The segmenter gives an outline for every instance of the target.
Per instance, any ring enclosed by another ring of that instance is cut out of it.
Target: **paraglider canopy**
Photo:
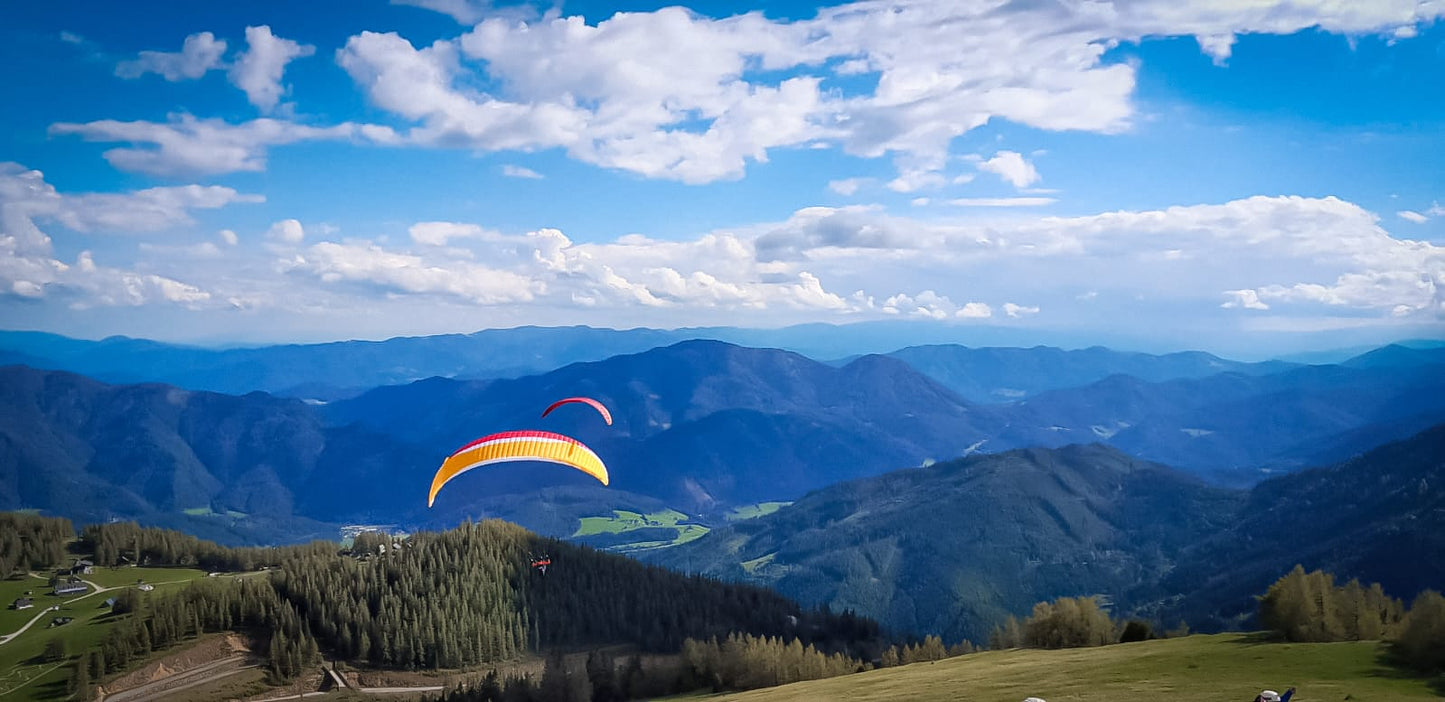
[[[595,409],[603,418],[606,424],[610,426],[613,422],[612,417],[608,409],[598,401],[588,397],[568,397],[553,403],[545,409],[541,416],[544,418],[555,409],[565,404],[580,403],[589,405]]]
[[[550,462],[571,467],[592,476],[605,485],[610,481],[606,467],[592,450],[577,440],[556,433],[541,431],[507,431],[484,436],[462,447],[449,456],[434,475],[428,498],[428,507],[432,506],[440,489],[453,478],[474,468],[503,462],[526,461]]]

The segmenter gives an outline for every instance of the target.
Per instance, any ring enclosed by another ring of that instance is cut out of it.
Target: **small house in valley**
[[[78,580],[73,579],[67,582],[56,584],[54,594],[62,596],[86,592],[89,588],[85,583]]]

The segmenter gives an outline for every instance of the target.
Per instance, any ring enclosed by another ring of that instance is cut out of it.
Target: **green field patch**
[[[771,564],[777,555],[776,551],[760,557],[742,562],[740,565],[749,575],[755,575],[758,569]]]
[[[677,539],[671,545],[677,545],[684,544],[697,539],[707,534],[710,530],[705,526],[693,524],[680,525]]]
[[[209,506],[194,507],[181,510],[186,516],[201,517],[226,517],[238,519],[248,517],[247,513],[231,510],[226,510],[223,512],[216,512]]]
[[[647,527],[644,516],[638,513],[622,510],[613,510],[614,516],[608,517],[585,517],[581,518],[579,527],[573,535],[574,538],[599,534],[615,534]]]
[[[672,509],[667,509],[657,512],[645,514],[624,510],[613,510],[613,516],[582,517],[580,526],[572,537],[579,537],[600,534],[613,534],[650,527],[676,527],[687,520],[687,515]]]
[[[1076,702],[1114,702],[1118,700],[1168,700],[1172,702],[1215,702],[1219,700],[1249,700],[1266,688],[1282,691],[1293,685],[1301,702],[1324,700],[1384,701],[1441,700],[1426,680],[1410,677],[1381,663],[1386,646],[1379,642],[1350,642],[1319,644],[1268,643],[1253,635],[1223,633],[1082,649],[990,651],[942,660],[734,694],[707,696],[708,700],[765,700],[783,702],[810,700],[848,700],[859,701],[912,700],[920,702],[967,700],[1016,702],[1027,697]]]
[[[102,583],[112,571],[103,568],[83,578],[109,589],[66,598],[45,594],[51,592],[43,579],[28,578],[36,595],[35,608],[22,611],[23,619],[17,625],[0,627],[0,635],[10,634],[39,613],[42,619],[7,643],[0,645],[0,699],[11,700],[64,699],[63,692],[68,671],[65,665],[39,661],[38,657],[53,640],[63,640],[70,661],[85,652],[97,648],[116,622],[124,621],[130,615],[114,616],[104,601],[133,585],[139,576],[155,587],[149,596],[185,587],[190,582],[206,575],[203,571],[185,568],[119,568],[112,572],[129,580],[116,586]],[[9,588],[26,581],[7,580],[0,584],[0,593],[9,592]],[[60,626],[47,626],[57,617],[71,617],[72,621]],[[51,606],[60,606],[58,611],[42,611]]]
[[[107,567],[96,567],[91,574],[81,577],[104,587],[137,586],[139,581],[153,585],[164,583],[185,582],[205,577],[207,573],[199,569],[179,567],[126,567],[111,568]]]
[[[643,514],[625,510],[613,510],[613,516],[583,517],[572,538],[607,537],[612,538],[595,538],[596,546],[618,552],[632,552],[669,547],[695,540],[708,533],[709,529],[705,525],[687,523],[688,516],[674,509],[665,509],[657,512]],[[641,540],[632,541],[627,538],[631,533]],[[661,534],[667,539],[658,539]]]
[[[608,550],[620,553],[630,553],[663,548],[673,545],[673,541],[644,541],[621,545]]]
[[[730,522],[742,521],[772,514],[782,508],[793,504],[789,501],[771,501],[735,507],[725,515],[725,519]]]
[[[51,590],[46,580],[27,576],[0,581],[0,605],[5,608],[0,610],[0,636],[11,633],[27,622],[42,609],[50,605],[48,594]],[[14,601],[25,596],[32,600],[32,608],[19,610],[13,609]],[[26,596],[27,591],[32,594]]]

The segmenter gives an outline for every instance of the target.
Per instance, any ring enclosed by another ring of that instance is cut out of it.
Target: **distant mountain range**
[[[1169,468],[1140,461],[1101,445],[1022,450],[968,458],[836,485],[813,493],[776,513],[716,530],[694,542],[649,556],[667,566],[770,586],[800,601],[854,609],[899,630],[985,640],[992,625],[1008,614],[1026,614],[1032,603],[1062,596],[1101,595],[1122,614],[1136,611],[1171,626],[1182,616],[1206,628],[1239,627],[1256,611],[1253,597],[1297,563],[1384,585],[1389,594],[1405,597],[1445,583],[1445,430],[1444,424],[1339,465],[1269,480],[1248,492],[1210,487]]]
[[[718,505],[790,498],[839,481],[970,453],[1102,441],[1138,457],[1172,465],[1223,483],[1246,485],[1274,473],[1340,460],[1385,441],[1401,438],[1445,419],[1445,349],[1405,357],[1391,365],[1292,367],[1267,375],[1227,372],[1206,377],[1150,382],[1118,374],[1082,387],[1050,391],[1014,403],[974,404],[893,356],[862,356],[838,368],[785,351],[739,347],[712,341],[690,341],[659,349],[568,366],[546,374],[510,380],[460,381],[439,378],[380,389],[323,408],[332,423],[352,422],[423,445],[453,447],[484,433],[520,426],[572,431],[606,455],[620,487],[664,499],[695,513]],[[614,409],[617,425],[606,428],[587,411],[538,421],[535,415],[553,399],[578,394],[595,397]],[[1058,350],[1034,349],[1047,357]]]
[[[323,406],[259,393],[232,396],[152,384],[111,386],[68,373],[4,368],[0,437],[9,444],[0,478],[0,506],[36,507],[82,517],[190,511],[300,517],[325,522],[373,519],[427,523],[485,512],[512,514],[531,527],[561,535],[576,512],[528,513],[507,497],[549,487],[587,488],[590,479],[553,465],[479,473],[448,488],[429,512],[419,497],[441,457],[477,436],[506,429],[545,428],[576,436],[595,448],[612,469],[612,490],[628,505],[654,499],[693,515],[715,515],[735,505],[793,499],[836,483],[968,454],[1101,441],[1139,458],[1167,463],[1219,482],[1247,485],[1270,473],[1348,458],[1361,450],[1445,420],[1445,373],[1432,356],[1382,351],[1357,365],[1294,368],[1269,375],[1228,374],[1152,383],[1123,375],[1006,404],[973,404],[895,357],[863,356],[839,368],[784,351],[741,347],[714,341],[691,341],[515,379],[466,381],[438,378],[376,389]],[[608,428],[590,410],[560,411],[542,420],[539,411],[558,397],[592,395],[612,408],[617,423]],[[607,503],[590,498],[574,504],[602,509]]]
[[[659,349],[566,367],[547,374],[511,380],[459,381],[437,378],[404,386],[381,388],[322,409],[334,424],[354,423],[419,444],[449,450],[477,436],[510,428],[551,429],[574,435],[595,448],[610,465],[615,487],[657,497],[695,514],[736,504],[791,497],[832,483],[922,462],[926,458],[962,455],[973,444],[1002,430],[1007,420],[991,408],[975,407],[895,358],[867,356],[839,369],[790,352],[740,347],[714,341],[690,341]],[[555,414],[542,421],[537,415],[554,399],[573,395],[590,395],[612,408],[615,424],[608,428],[589,410]]]
[[[1042,445],[1101,440],[1132,455],[1182,468],[1224,483],[1247,486],[1268,475],[1341,460],[1384,442],[1406,437],[1445,419],[1445,350],[1410,358],[1419,364],[1306,366],[1268,375],[1223,374],[1201,378],[1149,383],[1127,376],[1114,376],[1087,386],[1048,392],[1021,402],[1015,408],[1030,426],[1058,426],[1056,443],[1017,441]]]
[[[383,341],[351,341],[303,345],[277,345],[252,348],[210,349],[119,337],[90,342],[36,332],[0,332],[0,364],[17,363],[39,368],[71,371],[114,383],[161,382],[190,389],[240,394],[258,390],[288,396],[326,400],[353,395],[373,387],[411,382],[434,376],[473,378],[511,377],[543,372],[580,360],[593,360],[674,343],[689,337],[678,332],[647,329],[617,330],[582,327],[526,327],[461,334],[395,338]]]
[[[1173,379],[1198,378],[1229,372],[1247,375],[1262,375],[1280,372],[1299,365],[1277,361],[1243,363],[1196,351],[1157,355],[1116,351],[1101,346],[1072,351],[1043,346],[1028,348],[991,347],[975,348],[949,344],[907,347],[887,354],[905,362],[972,402],[991,403],[1015,401],[1047,391],[1083,386],[1117,375],[1129,376],[1145,382],[1160,382]]]
[[[1219,622],[1237,621],[1243,600],[1296,558],[1408,588],[1440,581],[1428,567],[1387,574],[1416,554],[1439,554],[1440,428],[1326,470],[1266,481],[1249,493],[1200,480],[1251,484],[1272,473],[1347,459],[1383,442],[1445,422],[1445,351],[1384,347],[1335,366],[1236,366],[1215,375],[1150,381],[1118,374],[1078,387],[1042,390],[1014,403],[973,403],[898,357],[869,355],[835,366],[786,351],[689,341],[518,378],[473,381],[432,378],[322,404],[258,393],[227,395],[158,384],[110,385],[75,374],[16,366],[0,368],[0,509],[34,509],[88,521],[131,517],[233,544],[332,537],[342,522],[444,528],[470,517],[501,516],[551,535],[570,536],[581,517],[676,508],[717,529],[710,536],[660,556],[685,569],[761,580],[799,598],[862,610],[896,627],[980,639],[989,623],[1042,597],[1098,592],[1158,613]],[[579,437],[597,450],[613,471],[610,488],[560,466],[537,464],[476,472],[448,486],[430,511],[422,496],[440,459],[464,442],[493,430],[544,428]],[[725,526],[726,509],[766,500],[797,500],[795,505],[762,519]],[[613,408],[613,427],[581,405],[539,417],[550,401],[569,395],[593,396]],[[1140,361],[1184,370],[1216,362],[1209,356]],[[1010,367],[1032,367],[1015,353]],[[1074,359],[1112,358],[1093,351]]]
[[[949,327],[925,328],[881,322],[849,325],[808,324],[780,329],[700,328],[669,330],[642,328],[620,330],[585,327],[523,327],[420,337],[400,337],[379,341],[354,341],[213,349],[118,337],[89,342],[41,332],[0,331],[0,363],[74,372],[114,383],[161,382],[189,389],[241,394],[257,390],[306,399],[331,400],[353,396],[369,388],[406,383],[435,376],[465,379],[509,378],[542,373],[579,361],[592,361],[696,339],[720,340],[755,347],[785,348],[821,359],[897,348],[902,340],[958,341],[962,338],[1001,339],[1010,336],[1006,331]]]
[[[889,352],[973,402],[1005,402],[1044,391],[1079,386],[1119,373],[1148,381],[1200,377],[1226,371],[1258,375],[1284,369],[1283,362],[1241,363],[1198,352],[1156,355],[1115,351],[1099,347],[1070,351],[1053,348],[963,347],[958,343],[982,344],[1019,343],[1025,332],[993,327],[922,326],[887,321],[840,325],[814,324],[775,329],[706,328],[667,330],[641,328],[620,330],[579,327],[524,327],[422,337],[218,349],[178,345],[119,336],[91,342],[38,332],[0,331],[0,363],[74,372],[112,383],[161,382],[189,389],[241,394],[258,390],[287,396],[327,401],[349,397],[374,387],[407,383],[435,376],[468,379],[512,378],[544,373],[574,362],[600,360],[694,339],[719,340],[750,347],[786,349],[819,360],[855,357],[860,354]],[[1407,342],[1411,348],[1430,349],[1432,342]]]

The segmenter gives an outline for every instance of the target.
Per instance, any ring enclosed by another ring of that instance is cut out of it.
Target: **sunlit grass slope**
[[[0,581],[0,597],[7,606],[26,589],[33,593],[34,608],[18,611],[6,610],[6,616],[0,619],[0,634],[12,633],[36,615],[43,614],[41,620],[14,639],[0,646],[0,700],[28,700],[61,699],[65,697],[66,667],[81,654],[97,648],[114,624],[125,618],[112,615],[105,601],[142,580],[155,586],[154,592],[165,592],[184,587],[187,582],[207,576],[204,571],[186,568],[143,568],[130,567],[118,569],[99,568],[92,574],[81,577],[105,588],[116,588],[100,592],[89,590],[82,596],[60,597],[49,594],[52,590],[44,578],[26,577]],[[57,639],[63,641],[67,658],[59,662],[42,662],[41,655],[49,643]],[[52,619],[69,616],[73,621],[57,627],[48,626]],[[52,606],[60,606],[59,610],[50,612],[43,611]]]
[[[956,658],[741,693],[713,696],[708,700],[758,700],[781,701],[824,700],[908,700],[920,702],[1018,702],[1032,695],[1053,702],[1114,702],[1118,700],[1167,700],[1171,702],[1245,701],[1265,688],[1281,690],[1293,685],[1299,690],[1293,702],[1348,701],[1355,702],[1400,702],[1441,699],[1425,680],[1413,679],[1379,662],[1383,647],[1377,642],[1314,644],[1263,643],[1249,635],[1222,634],[1059,651],[1017,650],[979,653]]]
[[[645,514],[623,510],[613,510],[615,516],[601,517],[583,517],[573,538],[605,534],[614,535],[626,535],[635,534],[639,537],[635,541],[607,544],[611,550],[623,552],[661,548],[690,542],[708,533],[708,528],[702,525],[685,523],[688,519],[687,515],[672,509],[666,509],[657,512]]]

